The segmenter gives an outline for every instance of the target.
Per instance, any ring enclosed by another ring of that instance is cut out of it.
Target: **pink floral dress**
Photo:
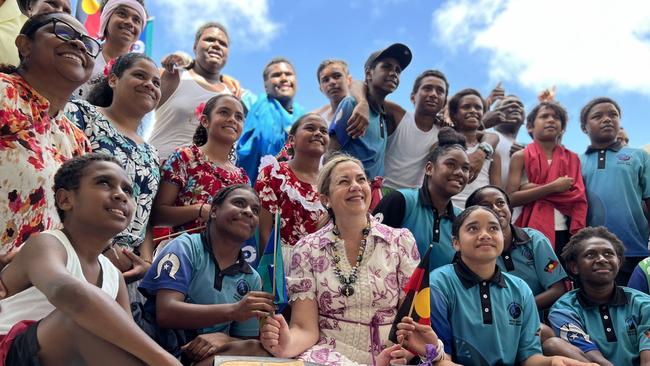
[[[334,273],[333,245],[341,257],[340,265],[343,275],[348,276],[352,269],[346,257],[343,242],[336,239],[331,222],[316,232],[301,239],[294,248],[287,282],[290,301],[312,299],[318,303],[320,336],[316,344],[299,356],[302,360],[328,365],[373,364],[375,358],[381,351],[387,339],[392,323],[397,312],[399,300],[405,296],[403,288],[419,262],[419,255],[413,235],[406,229],[397,229],[386,226],[372,219],[364,257],[358,270],[358,278],[353,285],[354,293],[349,298],[340,293],[341,283]]]

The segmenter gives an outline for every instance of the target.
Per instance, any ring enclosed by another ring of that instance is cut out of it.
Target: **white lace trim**
[[[287,177],[278,173],[280,167],[279,163],[275,157],[271,155],[266,155],[261,158],[259,171],[260,171],[267,166],[272,165],[273,167],[270,172],[270,176],[281,181],[280,190],[286,193],[289,199],[300,203],[307,211],[314,212],[319,212],[325,210],[321,202],[311,202],[301,195],[299,191],[288,183]]]
[[[296,294],[292,294],[289,299],[290,303],[298,300],[316,300],[316,297],[314,293],[310,292],[303,292]]]

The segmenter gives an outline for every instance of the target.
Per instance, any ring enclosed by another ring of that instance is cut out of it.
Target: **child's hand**
[[[561,193],[566,191],[572,188],[574,183],[574,178],[568,176],[564,176],[562,177],[558,177],[556,180],[552,182],[554,189],[555,193]]]
[[[202,334],[196,337],[195,339],[181,347],[181,349],[192,361],[199,361],[215,354],[218,350],[221,347],[226,343],[232,341],[232,338],[223,333],[210,333],[208,334]]]
[[[404,317],[400,323],[398,323],[397,328],[398,329],[396,333],[398,342],[410,350],[415,352],[419,355],[426,355],[426,350],[425,345],[430,344],[437,345],[438,341],[438,338],[436,334],[430,326],[417,323],[410,317]]]
[[[265,349],[276,357],[285,357],[284,352],[290,337],[289,327],[284,318],[281,314],[274,314],[273,316],[269,316],[264,319],[264,324],[260,330],[260,341]]]
[[[145,261],[127,248],[122,248],[122,252],[126,257],[130,259],[133,265],[130,269],[122,273],[126,283],[130,283],[142,279],[151,266],[151,264]]]
[[[254,317],[259,318],[266,316],[273,313],[275,309],[273,302],[273,295],[265,292],[257,291],[250,291],[242,299],[233,305],[233,310],[231,314],[231,319],[242,322]]]
[[[376,360],[376,366],[402,365],[407,363],[407,359],[410,358],[410,353],[403,348],[398,344],[392,346],[384,349],[378,356]]]

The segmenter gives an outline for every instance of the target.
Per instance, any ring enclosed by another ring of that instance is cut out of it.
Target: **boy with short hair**
[[[326,59],[321,62],[317,69],[317,78],[320,90],[328,99],[330,103],[314,111],[322,116],[327,122],[331,121],[338,106],[341,101],[350,94],[350,89],[352,85],[352,78],[349,73],[348,65],[345,61],[336,59]]]
[[[364,135],[354,139],[347,130],[349,120],[356,105],[354,98],[347,97],[341,101],[335,113],[335,120],[330,129],[331,140],[330,145],[330,150],[341,150],[359,159],[363,163],[368,179],[372,180],[376,177],[384,175],[384,159],[389,128],[394,122],[386,111],[384,103],[386,96],[396,90],[399,84],[400,73],[410,64],[412,56],[410,49],[403,44],[395,43],[384,49],[375,52],[370,55],[365,64],[365,81],[367,88],[366,98],[370,109],[369,125]]]
[[[650,255],[648,248],[648,239],[650,235],[650,215],[643,210],[643,203],[650,204],[650,156],[643,150],[622,145],[617,139],[620,128],[621,108],[612,98],[600,97],[591,100],[582,108],[580,119],[582,131],[589,136],[591,144],[580,158],[583,178],[585,183],[589,205],[586,225],[593,226],[603,225],[620,238],[626,249],[626,257],[617,277],[617,284],[622,286],[626,285],[637,263]]]
[[[552,354],[563,355],[584,361],[596,362],[600,365],[650,365],[650,296],[630,288],[617,286],[615,280],[624,258],[624,246],[620,240],[603,226],[584,228],[573,236],[562,252],[562,256],[567,265],[568,271],[580,285],[578,289],[565,294],[552,307],[548,318],[555,333],[562,341],[552,337],[545,344],[545,350]]]

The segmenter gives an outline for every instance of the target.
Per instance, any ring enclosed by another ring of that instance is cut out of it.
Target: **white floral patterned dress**
[[[357,273],[358,278],[353,285],[354,293],[349,298],[340,293],[341,283],[334,273],[333,252],[333,244],[341,257],[340,265],[343,275],[348,276],[352,269],[346,257],[342,241],[337,240],[332,231],[333,223],[329,223],[319,230],[301,239],[294,248],[287,282],[290,301],[301,299],[314,299],[318,304],[320,333],[318,342],[298,357],[303,360],[327,365],[372,364],[386,342],[391,325],[397,312],[399,300],[405,296],[403,288],[419,262],[419,255],[413,235],[406,229],[397,229],[386,226],[372,219],[364,256]]]

